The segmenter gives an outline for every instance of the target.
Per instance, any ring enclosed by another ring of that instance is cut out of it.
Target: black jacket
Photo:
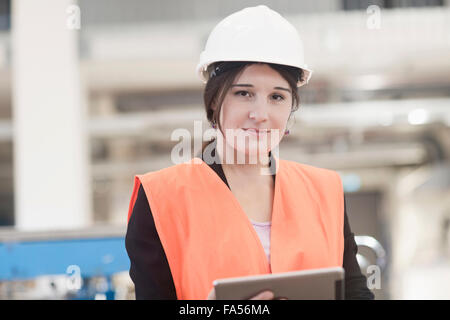
[[[135,285],[136,299],[177,299],[175,288],[169,265],[157,232],[147,198],[142,185],[141,186],[128,224],[125,242],[127,251],[131,262],[130,271],[130,276]],[[345,209],[344,226],[344,237],[345,241],[343,263],[343,267],[345,271],[345,299],[374,299],[374,295],[368,288],[366,282],[366,277],[362,274],[356,259],[357,247],[354,239],[354,235],[351,231],[347,216]],[[229,187],[221,165],[217,163],[207,164],[215,171],[228,187]]]

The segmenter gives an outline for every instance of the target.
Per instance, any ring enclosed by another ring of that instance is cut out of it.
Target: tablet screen
[[[273,291],[275,298],[280,297],[295,300],[327,300],[344,299],[344,279],[345,273],[342,267],[314,269],[282,273],[268,274],[235,278],[217,279],[214,283],[217,300],[243,300],[248,299],[263,291],[268,290]]]

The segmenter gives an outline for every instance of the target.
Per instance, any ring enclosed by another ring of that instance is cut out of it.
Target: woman
[[[345,269],[345,291],[347,299],[374,299],[356,260],[357,247],[347,219],[342,184],[336,172],[280,159],[272,154],[284,135],[290,133],[285,127],[299,103],[297,89],[309,80],[312,72],[304,66],[302,44],[297,32],[283,17],[265,6],[259,6],[242,10],[227,17],[214,28],[202,53],[198,67],[199,75],[207,82],[204,92],[206,116],[218,133],[216,139],[203,148],[201,155],[190,161],[158,171],[136,176],[134,189],[129,208],[126,246],[131,262],[130,275],[135,285],[136,299],[215,299],[212,281],[221,278],[339,266]],[[265,292],[254,295],[253,299],[274,299],[272,292]]]

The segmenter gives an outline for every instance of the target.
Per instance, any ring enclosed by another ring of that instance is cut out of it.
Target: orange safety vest
[[[342,266],[344,247],[344,209],[343,188],[339,175],[334,171],[276,158],[277,172],[275,182],[271,229],[270,264],[258,236],[246,214],[231,191],[221,179],[202,159],[195,159],[160,170],[135,177],[135,183],[128,214],[129,220],[135,203],[140,185],[143,185],[154,219],[156,228],[167,258],[173,279],[178,299],[206,299],[215,279],[320,268]]]

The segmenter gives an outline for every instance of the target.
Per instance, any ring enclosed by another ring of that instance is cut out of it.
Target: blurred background
[[[177,128],[185,128],[194,134],[194,121],[199,120],[208,128],[202,100],[203,83],[196,77],[195,68],[210,31],[224,17],[245,7],[264,4],[281,13],[298,29],[305,45],[306,62],[314,72],[310,83],[300,89],[301,105],[290,133],[282,142],[279,154],[283,158],[338,171],[344,183],[348,217],[359,247],[358,261],[377,299],[450,299],[450,0],[372,0],[259,1],[93,0],[0,0],[0,299],[134,299],[134,288],[128,274],[129,262],[124,246],[128,208],[135,175],[173,165],[169,154],[178,141],[172,141],[171,134]]]

